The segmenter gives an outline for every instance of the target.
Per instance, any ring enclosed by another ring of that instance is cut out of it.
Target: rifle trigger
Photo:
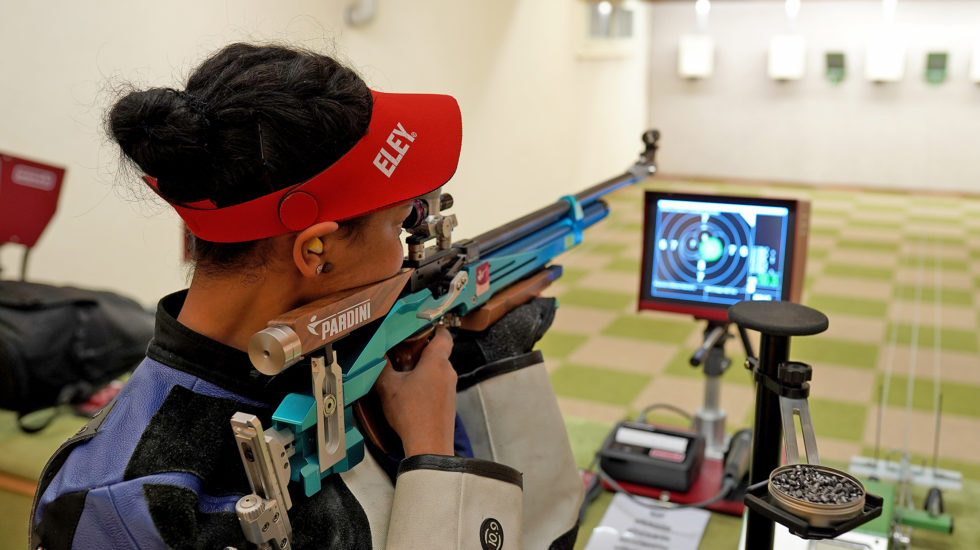
[[[432,321],[447,311],[453,304],[456,298],[465,287],[468,281],[468,275],[466,271],[459,271],[452,279],[449,286],[448,293],[443,296],[434,307],[422,311],[417,314],[417,318],[429,321]]]

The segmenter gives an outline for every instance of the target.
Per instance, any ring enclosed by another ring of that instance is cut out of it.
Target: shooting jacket
[[[230,425],[230,418],[237,410],[255,414],[269,427],[272,410],[287,393],[307,388],[310,372],[298,365],[271,379],[252,369],[246,354],[194,333],[175,320],[186,294],[182,292],[163,298],[158,309],[156,331],[145,358],[117,397],[51,458],[42,475],[31,516],[31,548],[64,549],[250,548],[234,510],[238,499],[251,492]],[[308,499],[291,484],[293,548],[342,549],[572,549],[583,490],[540,353],[533,352],[491,363],[459,377],[457,408],[475,457],[422,455],[395,462],[369,446],[363,461],[346,473],[325,477],[320,491]]]

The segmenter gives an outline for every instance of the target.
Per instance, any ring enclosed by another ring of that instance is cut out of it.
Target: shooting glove
[[[510,311],[489,328],[481,332],[475,332],[458,329],[454,332],[454,345],[450,360],[459,375],[465,375],[484,365],[529,352],[550,326],[554,319],[557,302],[554,298],[542,298],[538,297]]]

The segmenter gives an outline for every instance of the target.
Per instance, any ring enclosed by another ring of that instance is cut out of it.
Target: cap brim
[[[318,222],[345,220],[409,200],[439,188],[451,179],[457,167],[462,139],[461,114],[456,100],[452,96],[431,94],[404,94],[373,92],[374,104],[367,134],[338,161],[308,181],[244,203],[217,209],[175,204],[175,209],[196,236],[211,242],[240,242],[261,239],[304,229]]]

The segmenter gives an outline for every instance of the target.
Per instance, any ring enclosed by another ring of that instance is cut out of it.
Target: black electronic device
[[[607,437],[599,453],[599,465],[604,472],[615,481],[660,488],[665,490],[683,492],[690,488],[704,459],[705,443],[704,437],[700,434],[663,428],[644,423],[627,421],[618,423]]]
[[[744,300],[798,301],[802,290],[810,202],[799,200],[647,191],[645,197],[644,237],[639,308],[690,314],[703,319],[727,321],[727,310],[732,305]]]

